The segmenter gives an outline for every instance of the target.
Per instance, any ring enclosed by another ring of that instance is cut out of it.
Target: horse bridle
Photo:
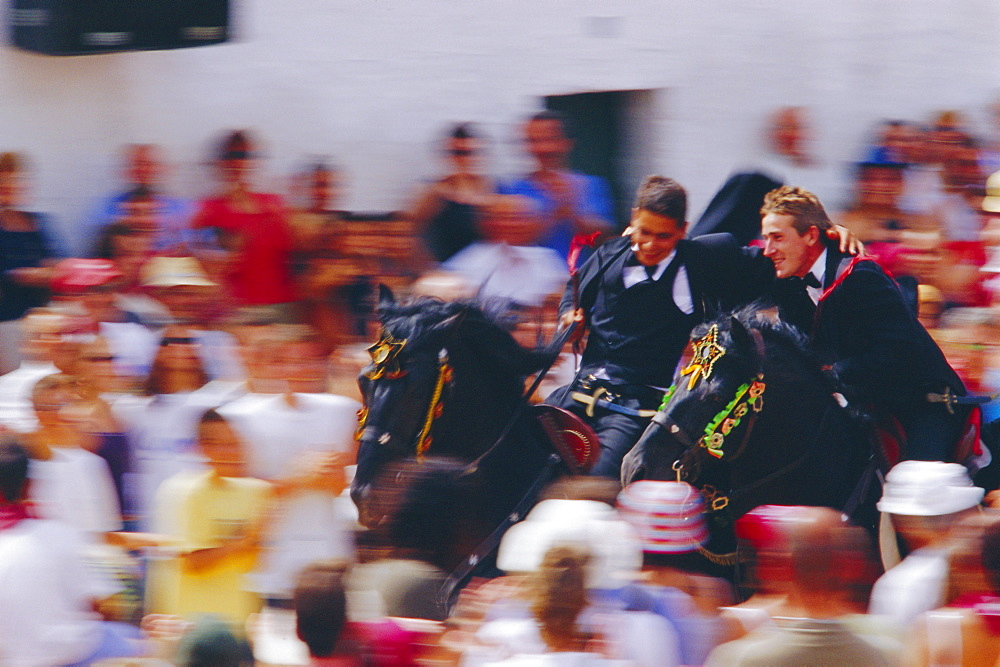
[[[742,455],[763,406],[763,396],[766,390],[763,372],[759,370],[755,378],[737,389],[732,400],[707,424],[702,435],[697,441],[664,409],[672,398],[675,386],[668,390],[664,397],[661,409],[652,419],[670,432],[686,449],[672,467],[679,481],[698,479],[701,465],[700,458],[702,448],[712,456],[721,459],[724,455],[723,447],[727,436],[747,418],[745,431],[733,455],[727,461],[736,460]],[[762,363],[765,355],[765,349],[762,334],[756,329],[748,329]],[[728,497],[714,494],[710,504],[713,511],[720,511],[728,505]],[[713,324],[708,333],[698,344],[705,344],[710,337],[709,345],[714,345],[718,327]]]

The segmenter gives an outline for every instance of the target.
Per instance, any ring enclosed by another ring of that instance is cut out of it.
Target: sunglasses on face
[[[160,346],[163,347],[173,344],[182,345],[191,345],[197,343],[196,339],[192,337],[163,337],[160,342]]]

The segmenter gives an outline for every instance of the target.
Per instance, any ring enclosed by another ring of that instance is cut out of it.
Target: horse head
[[[364,403],[358,430],[358,467],[350,492],[366,524],[373,518],[365,516],[365,500],[378,473],[390,461],[433,454],[471,461],[491,444],[521,396],[525,376],[543,366],[545,354],[524,349],[498,323],[496,318],[475,304],[420,298],[407,302],[397,302],[389,290],[381,288],[379,311],[381,329],[378,341],[368,349],[372,362],[363,369],[358,379]]]
[[[763,367],[765,355],[762,337],[757,329],[749,329],[736,315],[701,325],[692,332],[689,360],[682,364],[664,398],[660,410],[635,446],[623,460],[622,483],[626,484],[642,479],[681,479],[693,481],[704,467],[740,456],[741,447],[763,406],[766,381]]]

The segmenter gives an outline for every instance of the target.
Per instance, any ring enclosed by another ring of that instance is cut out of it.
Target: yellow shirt
[[[202,549],[222,546],[228,541],[244,535],[249,525],[265,511],[270,485],[262,480],[251,478],[217,478],[211,471],[179,473],[165,481],[158,490],[155,515],[158,531],[175,538],[174,556],[155,562],[151,568],[148,595],[151,612],[178,615],[190,619],[202,614],[217,614],[241,626],[249,614],[259,610],[260,601],[255,594],[244,590],[244,577],[256,567],[256,555],[246,552],[237,553],[202,571],[194,572],[185,567],[181,555]]]

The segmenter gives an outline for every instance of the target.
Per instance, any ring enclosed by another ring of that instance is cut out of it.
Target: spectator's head
[[[5,504],[17,503],[27,498],[27,490],[29,458],[27,452],[13,437],[6,435],[0,438],[0,505]]]
[[[139,186],[128,193],[120,204],[118,221],[124,223],[137,233],[144,234],[155,234],[160,228],[159,214],[159,202],[153,190],[144,186]]]
[[[298,578],[293,596],[293,600],[296,617],[296,634],[309,648],[310,654],[314,657],[327,657],[334,654],[340,636],[347,619],[346,614],[346,597],[344,583],[346,564],[341,561],[323,561],[310,564],[303,569]]]
[[[177,663],[182,667],[250,667],[254,664],[252,653],[245,640],[236,637],[226,622],[218,617],[204,616],[197,620],[193,628],[182,637],[177,652]]]
[[[53,427],[63,423],[61,412],[77,398],[74,389],[74,383],[70,376],[60,373],[43,377],[33,387],[31,397],[34,412],[40,426],[45,427]]]
[[[204,368],[199,351],[199,343],[197,338],[193,336],[191,331],[179,326],[171,326],[163,334],[146,380],[144,392],[148,395],[156,395],[196,390],[208,383],[209,377]]]
[[[882,124],[879,139],[879,161],[902,163],[908,162],[910,143],[912,136],[909,123],[899,120],[887,120]]]
[[[217,477],[231,477],[235,478],[245,476],[244,448],[238,435],[225,418],[215,410],[211,409],[205,412],[200,419],[197,434],[198,446],[200,451],[208,461],[208,465]]]
[[[831,228],[832,224],[823,206],[814,194],[797,187],[783,186],[772,191],[766,195],[762,209],[762,235],[765,241],[764,255],[771,259],[775,266],[775,274],[780,278],[805,276],[825,248],[826,231]]]
[[[74,370],[79,379],[97,393],[114,392],[120,392],[124,390],[123,381],[115,366],[115,359],[107,340],[102,336],[96,336],[91,340],[81,343],[79,350],[79,356]]]
[[[979,157],[979,149],[974,139],[963,137],[951,145],[943,162],[944,168],[942,176],[945,184],[949,191],[962,193],[984,187],[985,177],[981,170]]]
[[[336,210],[342,198],[342,186],[340,170],[327,161],[321,160],[313,163],[308,170],[309,202],[309,210],[317,212]]]
[[[240,334],[241,343],[240,350],[246,368],[251,390],[256,393],[284,393],[288,388],[286,380],[286,370],[283,363],[283,355],[288,339],[288,332],[282,325],[267,324],[245,326]]]
[[[951,152],[968,137],[963,129],[964,122],[960,114],[953,110],[947,110],[938,113],[934,118],[928,131],[926,148],[930,161],[937,163],[943,163],[950,159]]]
[[[151,291],[154,297],[166,307],[175,322],[183,324],[203,323],[206,304],[217,284],[208,278],[198,261],[192,257],[170,257],[156,256],[144,264],[142,271],[142,285]]]
[[[804,163],[810,160],[807,152],[808,128],[805,117],[805,110],[801,107],[783,107],[774,112],[771,118],[769,130],[770,147],[773,152],[797,163]]]
[[[983,308],[951,308],[942,316],[939,337],[942,349],[951,365],[971,390],[980,391],[988,366],[990,346],[998,340],[997,336],[1000,331],[1000,323],[991,309]]]
[[[70,326],[66,315],[54,309],[43,307],[30,310],[23,320],[25,337],[22,352],[25,359],[37,362],[50,362],[55,363],[58,358],[66,355],[60,355],[60,348],[65,347],[63,340],[63,334],[69,331]],[[60,365],[68,365],[71,359],[60,359]]]
[[[547,550],[538,569],[532,578],[531,611],[541,626],[542,637],[550,647],[565,650],[564,642],[575,639],[577,634],[577,618],[587,605],[587,567],[590,557],[588,551],[578,545],[561,545],[557,544]]]
[[[454,126],[449,130],[445,145],[445,149],[451,167],[452,173],[464,175],[478,173],[480,169],[481,140],[473,126],[468,123],[462,123]]]
[[[125,147],[123,160],[124,166],[123,171],[126,182],[131,186],[136,188],[140,187],[155,190],[160,186],[164,171],[164,166],[160,148],[153,144],[130,144]]]
[[[666,177],[653,175],[647,177],[638,189],[628,231],[637,260],[644,266],[653,266],[667,258],[685,234],[687,203],[686,191],[674,180]]]
[[[60,261],[54,267],[51,282],[52,291],[63,302],[70,305],[95,322],[110,322],[117,321],[120,315],[113,296],[124,285],[124,276],[113,261],[102,259],[88,259],[72,258]]]
[[[0,207],[7,208],[15,208],[21,206],[23,202],[25,188],[24,179],[24,173],[26,169],[26,161],[22,154],[15,152],[0,153]]]
[[[897,208],[899,198],[903,190],[905,164],[893,162],[864,162],[858,164],[855,173],[857,198],[856,205],[860,208],[870,209],[893,210]]]
[[[281,364],[284,369],[284,378],[288,384],[288,391],[299,393],[321,393],[327,390],[327,359],[318,335],[313,329],[304,325],[288,325],[286,339],[280,352]]]
[[[216,157],[221,179],[228,192],[249,191],[256,155],[256,146],[249,133],[243,130],[227,133],[219,145]]]
[[[531,117],[524,126],[524,135],[528,150],[535,160],[539,170],[555,170],[564,168],[573,145],[572,140],[568,137],[564,117],[556,111],[542,111]]]
[[[918,319],[923,326],[929,331],[935,330],[940,326],[944,305],[944,299],[940,290],[932,285],[920,283],[917,288],[918,304]]]
[[[527,197],[516,195],[494,195],[484,208],[480,228],[485,241],[495,243],[505,243],[512,246],[525,246],[534,244],[538,239],[542,226],[542,220],[535,201]]]

